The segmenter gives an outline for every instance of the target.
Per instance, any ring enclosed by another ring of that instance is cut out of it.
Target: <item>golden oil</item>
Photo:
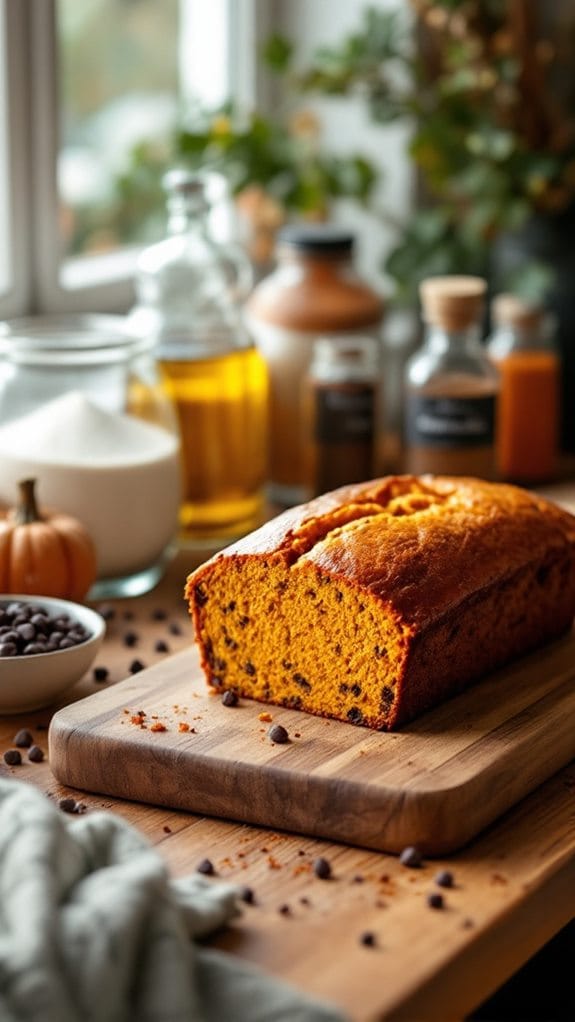
[[[181,541],[193,543],[230,540],[255,528],[263,521],[264,493],[267,471],[268,376],[265,364],[256,347],[238,348],[208,357],[185,360],[159,358],[158,366],[163,389],[174,405],[178,419],[181,442],[182,480],[182,501],[180,511]]]

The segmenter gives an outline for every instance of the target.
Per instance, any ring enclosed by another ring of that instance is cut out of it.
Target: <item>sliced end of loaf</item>
[[[409,630],[373,596],[302,561],[288,566],[284,557],[245,558],[237,556],[213,562],[190,578],[187,589],[204,670],[210,685],[217,689],[233,689],[243,696],[379,729],[387,729],[393,725],[399,684],[407,658]]]

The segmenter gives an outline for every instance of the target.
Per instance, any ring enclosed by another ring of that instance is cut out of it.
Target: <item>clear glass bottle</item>
[[[560,359],[554,343],[555,327],[554,317],[542,307],[531,305],[510,294],[500,294],[492,303],[493,331],[488,339],[487,350],[498,369],[501,379],[497,437],[497,456],[499,472],[504,479],[521,483],[534,483],[551,479],[557,470],[559,440],[560,394]]]
[[[182,502],[180,511],[181,541],[193,543],[225,541],[255,528],[261,521],[267,468],[267,369],[242,323],[237,298],[248,286],[250,273],[247,259],[239,260],[237,250],[224,248],[211,238],[207,226],[208,205],[203,178],[185,171],[171,171],[165,178],[168,214],[167,238],[145,250],[140,257],[136,281],[138,304],[131,317],[135,330],[154,336],[157,361],[165,392],[173,400],[179,421],[182,449]]]
[[[481,345],[481,325],[486,284],[482,278],[465,276],[427,278],[419,287],[426,330],[423,345],[406,364],[403,467],[406,472],[416,474],[426,473],[473,476],[488,479],[496,478],[495,447],[496,409],[500,376]]]
[[[321,337],[314,344],[312,361],[304,382],[304,444],[307,483],[310,496],[326,492],[346,484],[369,480],[376,474],[382,437],[382,402],[381,343],[371,336]]]

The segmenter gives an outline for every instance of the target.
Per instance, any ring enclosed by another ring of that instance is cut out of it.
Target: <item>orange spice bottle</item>
[[[549,480],[556,473],[559,442],[560,358],[553,345],[553,320],[542,308],[530,306],[511,294],[501,294],[492,303],[493,332],[487,344],[488,354],[499,370],[501,383],[496,449],[499,476],[504,479],[526,484]]]

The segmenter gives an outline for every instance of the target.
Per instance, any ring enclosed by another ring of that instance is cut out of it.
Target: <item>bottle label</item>
[[[315,434],[317,442],[324,443],[370,442],[374,437],[376,421],[376,402],[375,388],[369,384],[355,383],[323,387],[319,386],[316,390],[316,405]]]
[[[440,448],[457,447],[461,448],[485,446],[494,443],[495,411],[495,396],[468,397],[464,398],[450,397],[430,397],[417,394],[409,394],[406,406],[406,440],[409,445],[422,445]]]

